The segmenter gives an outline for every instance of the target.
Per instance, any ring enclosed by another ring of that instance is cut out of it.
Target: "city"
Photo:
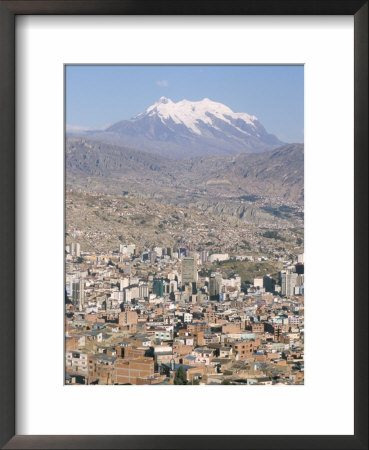
[[[208,250],[192,251],[190,247],[141,249],[134,244],[120,244],[118,249],[105,253],[85,252],[77,241],[66,246],[66,351],[65,356],[66,384],[155,384],[220,385],[259,384],[264,385],[287,384],[304,384],[304,267],[303,254],[299,254],[289,260],[280,261],[283,267],[275,281],[269,274],[252,279],[252,283],[244,284],[238,274],[225,278],[220,269],[206,274],[206,267],[241,258],[254,259],[246,256],[212,253]]]
[[[65,298],[65,385],[304,385],[304,67],[300,65],[278,66],[249,65],[97,66],[71,65],[66,68],[65,208]]]

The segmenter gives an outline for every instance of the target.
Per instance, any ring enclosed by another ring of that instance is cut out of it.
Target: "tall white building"
[[[295,291],[295,287],[297,283],[297,280],[298,274],[294,272],[286,271],[282,271],[281,274],[281,294],[288,297],[294,295]]]
[[[206,250],[204,250],[200,252],[200,260],[201,264],[205,264],[208,260],[209,256],[209,252]]]
[[[149,295],[149,291],[148,284],[144,283],[146,284],[140,284],[139,287],[139,297],[142,298],[147,298]]]
[[[176,280],[170,280],[169,287],[169,293],[174,292],[178,290],[178,284]]]
[[[67,246],[67,250],[71,255],[76,257],[80,257],[80,244],[78,243],[72,243]]]
[[[197,282],[197,257],[195,256],[190,256],[188,257],[184,257],[182,260],[182,285],[186,284],[187,283]]]

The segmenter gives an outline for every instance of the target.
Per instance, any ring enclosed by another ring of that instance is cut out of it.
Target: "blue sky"
[[[66,123],[73,126],[91,128],[102,128],[120,120],[132,118],[145,110],[162,96],[168,97],[175,102],[185,99],[195,101],[206,98],[226,104],[235,112],[244,112],[257,116],[268,132],[274,134],[285,142],[304,142],[304,66],[228,66],[147,66],[113,66],[104,65],[100,66],[66,66]]]

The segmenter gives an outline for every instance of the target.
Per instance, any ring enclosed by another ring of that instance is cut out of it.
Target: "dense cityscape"
[[[79,242],[72,242],[66,246],[66,342],[65,363],[67,384],[179,384],[196,385],[213,384],[247,385],[304,384],[304,267],[303,254],[297,254],[288,259],[274,257],[282,267],[277,277],[267,274],[253,278],[251,282],[246,282],[236,273],[225,275],[221,264],[233,261],[258,261],[262,264],[268,262],[268,256],[232,255],[225,253],[213,253],[209,250],[192,249],[189,245],[178,248],[166,247],[141,248],[132,243],[122,243],[110,252],[98,253],[84,251]]]
[[[303,66],[289,66],[285,68],[236,66],[207,68],[202,88],[192,81],[182,93],[175,87],[170,98],[163,94],[170,81],[153,88],[150,67],[115,67],[110,69],[72,66],[67,73],[67,117],[65,151],[65,385],[304,385],[304,155],[303,132]],[[204,68],[174,66],[168,71],[184,82],[186,73],[193,73],[194,81],[203,78]],[[261,113],[277,134],[270,133],[249,108]],[[105,76],[115,81],[120,90],[105,90]],[[233,89],[221,89],[226,78]],[[281,92],[284,76],[292,76]],[[250,75],[259,89],[251,89]],[[273,95],[281,93],[280,102]],[[292,90],[291,79],[297,84]]]

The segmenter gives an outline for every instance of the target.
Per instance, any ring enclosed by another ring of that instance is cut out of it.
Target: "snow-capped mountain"
[[[138,149],[176,159],[208,155],[234,154],[264,151],[274,149],[282,144],[275,135],[268,134],[256,117],[243,112],[233,112],[228,106],[206,98],[200,101],[193,101],[183,100],[176,103],[162,96],[157,102],[150,106],[142,113],[130,120],[124,120],[112,125],[103,131],[88,132],[88,137],[101,141]]]
[[[164,124],[171,125],[170,122],[173,122],[178,125],[184,125],[195,134],[202,135],[203,133],[202,129],[206,124],[213,128],[219,130],[214,121],[217,119],[221,120],[232,126],[240,132],[249,135],[250,133],[242,129],[242,125],[246,124],[250,126],[254,129],[256,128],[255,123],[258,119],[254,116],[251,116],[245,113],[234,113],[230,108],[223,104],[205,98],[201,101],[193,102],[186,100],[175,103],[165,97],[161,97],[155,104],[151,106],[143,113],[138,116],[135,120],[139,120],[147,116],[151,117],[158,116]],[[239,123],[236,122],[240,119]]]

